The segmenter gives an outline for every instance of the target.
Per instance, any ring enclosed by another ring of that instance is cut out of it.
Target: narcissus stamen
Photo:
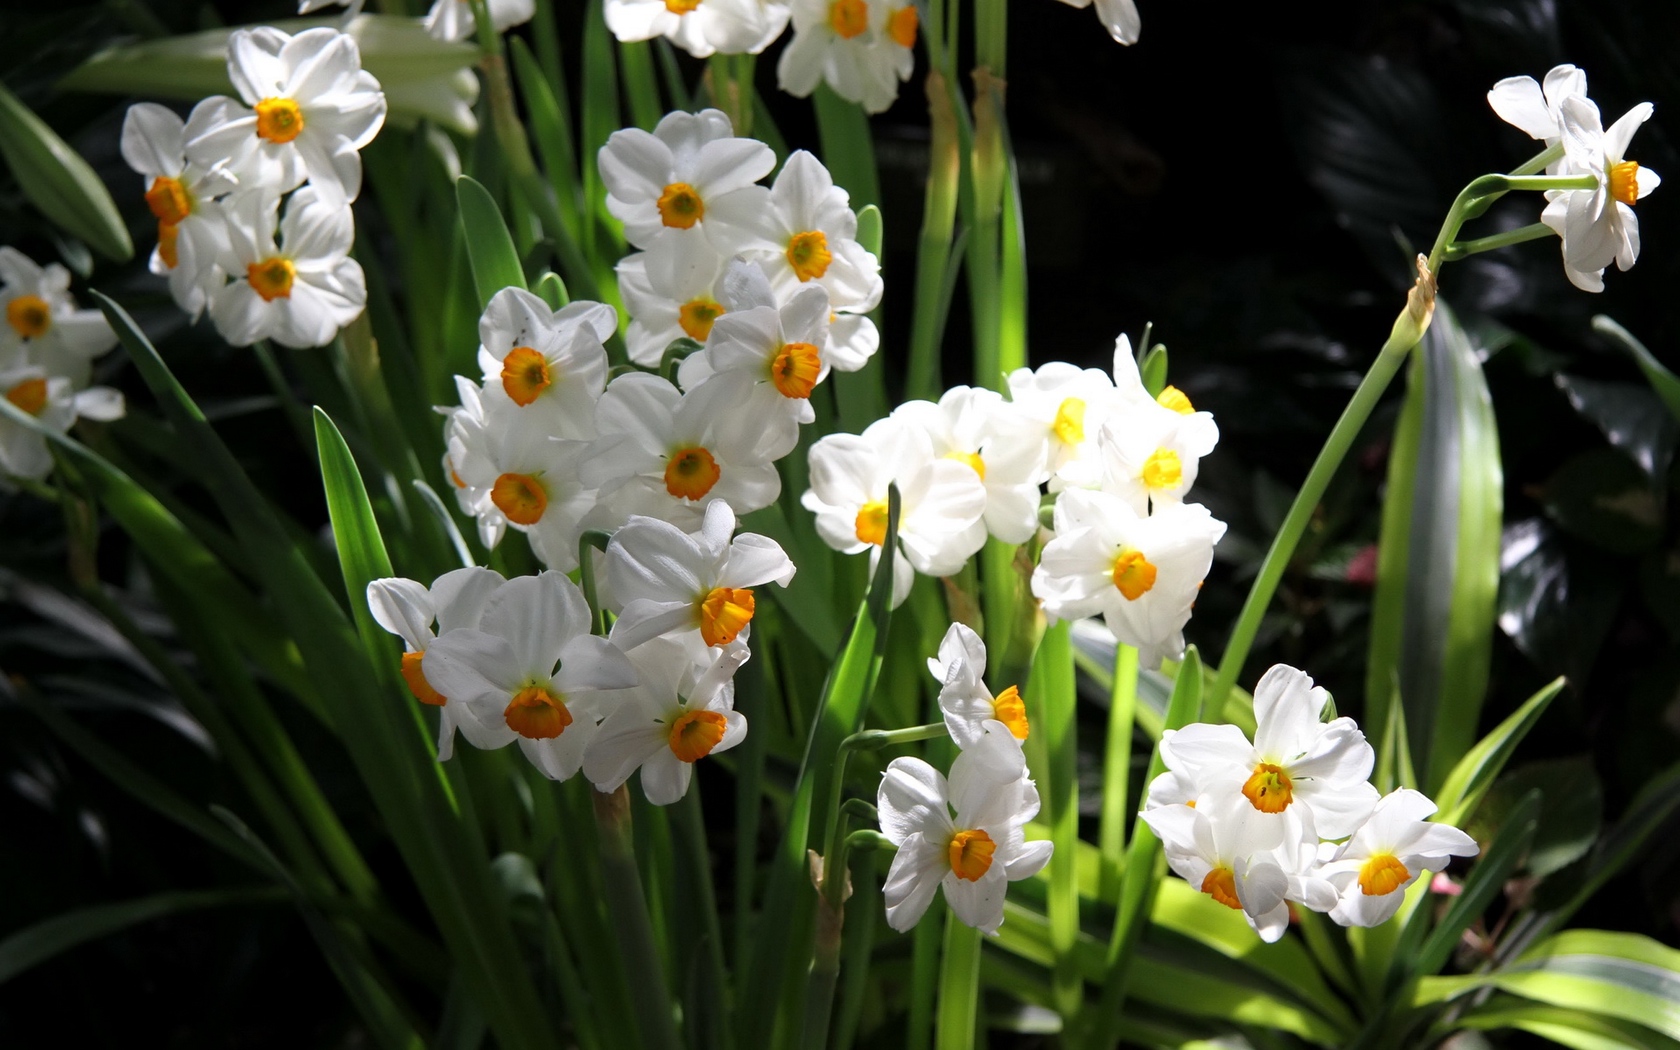
[[[504,720],[508,727],[526,739],[552,739],[560,736],[573,720],[563,698],[540,686],[527,686],[514,695],[504,711]]]
[[[51,326],[51,311],[45,300],[38,296],[30,294],[14,297],[7,305],[6,313],[8,322],[21,338],[30,339],[39,337],[47,332]]]
[[[1084,439],[1084,420],[1086,409],[1086,402],[1082,399],[1070,397],[1063,400],[1059,406],[1051,425],[1052,432],[1060,443],[1069,446],[1079,445]]]
[[[447,698],[440,694],[429,684],[422,671],[423,651],[404,652],[401,660],[400,673],[411,692],[420,702],[433,706],[444,706],[447,702]]]
[[[702,0],[664,0],[664,6],[668,12],[681,16],[692,12],[698,8]]]
[[[806,282],[823,277],[832,261],[832,255],[827,245],[826,236],[821,230],[797,232],[790,238],[786,251],[786,256],[800,282]]]
[[[1146,487],[1153,490],[1177,488],[1182,482],[1183,477],[1181,460],[1177,453],[1169,449],[1160,448],[1150,455],[1142,468],[1141,479]]]
[[[1024,703],[1017,686],[1011,685],[993,699],[994,717],[1008,728],[1015,738],[1025,740],[1029,735],[1030,728]]]
[[[1242,787],[1242,793],[1258,811],[1268,813],[1278,813],[1288,808],[1293,799],[1292,780],[1282,767],[1269,763],[1260,763]]]
[[[289,298],[294,283],[296,271],[294,264],[286,257],[276,256],[247,265],[247,275],[250,285],[265,302],[272,302],[275,298]]]
[[[843,39],[852,39],[868,29],[868,7],[865,0],[832,0],[829,11],[829,23],[833,31]]]
[[[191,213],[191,200],[184,186],[179,180],[164,176],[158,176],[144,195],[148,207],[160,223],[171,225],[178,223]]]
[[[257,118],[256,132],[259,137],[274,143],[291,143],[305,128],[305,119],[295,99],[280,97],[271,97],[260,100],[255,107]]]
[[[675,497],[696,500],[703,498],[717,482],[721,475],[721,469],[712,455],[705,447],[693,446],[674,451],[669,458],[663,475],[668,493]]]
[[[686,335],[695,340],[703,343],[707,340],[715,320],[726,311],[719,303],[705,296],[699,296],[682,305],[679,309],[679,325]]]
[[[515,473],[504,473],[497,478],[491,489],[491,500],[511,523],[529,527],[540,521],[545,513],[548,500],[546,492],[537,479],[531,475]]]
[[[1234,871],[1227,867],[1221,866],[1212,869],[1204,878],[1200,888],[1205,893],[1209,894],[1215,901],[1232,909],[1241,909],[1242,905],[1236,891]]]
[[[39,415],[46,405],[48,393],[47,381],[43,378],[32,378],[21,381],[5,392],[6,400],[21,410],[31,415]]]
[[[1623,161],[1610,166],[1608,170],[1608,180],[1612,198],[1630,206],[1634,205],[1638,198],[1638,184],[1637,175],[1640,167],[1637,162]]]
[[[701,602],[700,627],[702,638],[708,646],[721,646],[732,642],[752,619],[755,611],[755,599],[752,589],[719,587],[711,590]]]
[[[887,32],[891,39],[900,46],[911,49],[915,44],[919,22],[917,11],[914,6],[906,6],[891,14],[887,24]]]
[[[688,230],[704,218],[704,204],[695,188],[689,184],[679,182],[667,185],[656,202],[663,226]]]
[[[952,871],[960,879],[967,881],[976,881],[986,874],[992,863],[992,859],[997,847],[995,842],[984,829],[960,830],[953,836],[948,849],[948,857]]]
[[[724,737],[728,722],[723,714],[707,710],[686,711],[672,723],[668,739],[669,745],[674,755],[681,761],[692,763],[709,754]]]
[[[1153,588],[1157,577],[1157,567],[1146,559],[1142,552],[1133,548],[1123,548],[1117,556],[1112,566],[1112,578],[1115,585],[1127,600],[1136,600]]]
[[[1377,853],[1368,858],[1360,869],[1357,881],[1363,894],[1369,896],[1380,896],[1394,892],[1412,876],[1407,868],[1391,853]]]
[[[886,500],[877,500],[862,504],[855,518],[855,533],[859,541],[878,546],[884,544],[889,520],[889,506]]]
[[[799,342],[785,343],[776,354],[770,366],[770,378],[772,383],[784,397],[799,399],[808,399],[816,385],[821,372],[820,352],[813,344]]]
[[[984,461],[978,453],[953,451],[946,454],[944,458],[949,459],[965,464],[975,471],[980,480],[984,481],[986,474]]]
[[[523,407],[532,403],[553,381],[546,357],[532,347],[514,347],[504,358],[501,379],[504,390],[515,403]]]
[[[1194,409],[1190,399],[1180,390],[1174,386],[1168,384],[1155,399],[1160,405],[1180,414],[1192,414]]]

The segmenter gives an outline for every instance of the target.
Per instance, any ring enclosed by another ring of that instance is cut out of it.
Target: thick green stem
[[[1543,223],[1536,223],[1503,233],[1466,241],[1454,241],[1447,246],[1444,257],[1448,261],[1457,261],[1471,255],[1557,235],[1555,230]]]
[[[941,385],[941,345],[950,303],[951,251],[961,169],[957,116],[949,84],[938,68],[931,68],[925,82],[930,119],[929,169],[919,247],[906,394],[911,399],[937,399]]]
[[[981,944],[979,931],[962,923],[955,914],[947,911],[943,956],[940,966],[935,1043],[937,1050],[974,1050],[978,1017],[978,982]]]
[[[664,966],[654,936],[635,856],[629,795],[623,784],[612,793],[593,792],[593,807],[598,829],[600,863],[607,906],[618,936],[637,1005],[636,1019],[642,1045],[653,1050],[680,1050],[682,1045],[676,1031],[671,1000],[666,984]]]
[[[1127,811],[1128,783],[1137,693],[1138,653],[1136,648],[1122,643],[1117,645],[1110,699],[1110,710],[1104,760],[1103,801],[1100,818],[1099,851],[1105,862],[1105,882],[1117,882],[1104,887],[1102,897],[1112,898],[1118,889],[1117,880],[1107,877],[1116,874],[1125,845],[1125,831],[1130,815]]]
[[[581,534],[578,543],[578,554],[581,588],[590,611],[592,633],[603,636],[607,633],[606,615],[600,604],[594,572],[592,549],[607,550],[611,537],[606,531],[590,529]]]

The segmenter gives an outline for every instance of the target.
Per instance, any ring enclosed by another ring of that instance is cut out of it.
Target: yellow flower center
[[[975,471],[980,480],[984,481],[986,473],[984,461],[977,452],[961,452],[953,451],[946,454],[944,458],[953,460],[965,464]]]
[[[560,736],[573,720],[563,699],[543,687],[527,686],[513,696],[504,711],[504,720],[508,727],[526,739],[552,739]]]
[[[832,261],[832,255],[827,245],[826,235],[820,230],[795,233],[790,239],[786,251],[786,258],[800,281],[805,282],[823,277]],[[838,0],[843,3],[848,0]]]
[[[682,305],[679,309],[679,325],[686,335],[695,340],[703,343],[707,340],[716,319],[726,311],[719,303],[705,296],[700,296]]]
[[[1117,556],[1112,566],[1112,581],[1127,600],[1136,600],[1153,588],[1157,577],[1157,567],[1146,559],[1142,552],[1134,548],[1123,548]]]
[[[796,399],[808,399],[816,385],[821,372],[820,351],[810,343],[794,342],[783,345],[772,360],[770,367],[770,378],[772,383],[783,396]]]
[[[1638,162],[1623,161],[1610,166],[1608,174],[1611,195],[1614,199],[1630,206],[1634,205],[1638,198],[1638,188],[1637,175],[1639,168]]]
[[[1181,460],[1177,453],[1169,449],[1159,448],[1146,460],[1141,473],[1141,478],[1145,486],[1152,490],[1170,489],[1177,488],[1182,482],[1183,476]]]
[[[540,521],[545,513],[548,500],[546,492],[536,478],[530,475],[515,473],[504,473],[497,478],[491,489],[491,501],[511,523],[529,527]]]
[[[1011,685],[993,700],[994,717],[1005,725],[1016,739],[1024,740],[1028,737],[1030,729],[1024,702],[1016,686]]]
[[[859,541],[878,546],[884,544],[889,520],[889,506],[886,500],[875,500],[861,505],[855,519],[855,533]]]
[[[977,881],[989,870],[996,847],[994,840],[984,830],[975,829],[959,831],[953,836],[948,849],[948,857],[951,869],[958,878],[967,881]]]
[[[38,296],[30,294],[14,297],[7,305],[6,312],[8,322],[21,338],[28,339],[38,338],[46,333],[51,326],[51,311],[45,300]]]
[[[664,5],[668,12],[681,16],[690,13],[699,7],[702,0],[664,0]]]
[[[292,141],[304,130],[305,120],[300,108],[294,99],[280,97],[270,97],[259,101],[255,107],[257,118],[257,135],[265,140],[276,143],[287,143]]]
[[[1232,909],[1241,909],[1241,903],[1236,891],[1234,872],[1228,867],[1220,866],[1214,868],[1205,876],[1200,888],[1205,893],[1209,894],[1215,901]]]
[[[1067,446],[1076,446],[1084,440],[1084,419],[1086,411],[1086,402],[1082,399],[1070,397],[1063,400],[1059,406],[1051,425],[1052,432],[1058,441]]]
[[[191,213],[191,200],[183,184],[175,178],[158,176],[144,195],[148,207],[161,224],[172,225],[179,222]]]
[[[249,264],[247,268],[248,283],[264,301],[271,302],[276,299],[289,297],[294,283],[296,272],[294,264],[287,258],[276,256],[265,260]]]
[[[868,27],[868,7],[865,0],[832,0],[829,11],[829,23],[834,32],[843,39],[851,39],[863,33]]]
[[[532,347],[514,347],[504,358],[501,379],[504,390],[515,403],[522,407],[531,404],[553,381],[546,357]]]
[[[1156,400],[1158,404],[1180,414],[1192,414],[1194,409],[1190,399],[1180,390],[1174,386],[1168,385],[1157,395]]]
[[[7,401],[32,416],[39,415],[46,405],[48,392],[47,381],[43,378],[31,378],[14,385],[5,394]]]
[[[702,638],[708,646],[721,646],[732,642],[752,619],[755,611],[755,598],[752,589],[719,587],[711,590],[701,602],[700,627]]]
[[[1282,767],[1269,763],[1260,763],[1242,787],[1242,793],[1258,811],[1274,814],[1281,812],[1288,808],[1293,799],[1292,780]]]
[[[680,182],[667,185],[656,203],[663,225],[667,227],[685,229],[691,228],[704,217],[705,209],[703,202],[693,186]]]
[[[669,733],[668,742],[673,753],[680,761],[692,763],[709,754],[724,737],[727,727],[727,719],[720,713],[707,710],[686,711],[673,722]]]
[[[891,39],[900,46],[911,49],[915,44],[919,22],[917,11],[913,6],[906,6],[894,12],[889,18],[887,25],[887,32]]]
[[[411,692],[420,702],[433,706],[444,706],[447,702],[447,698],[440,694],[429,684],[422,671],[423,651],[404,652],[401,660],[400,673]]]
[[[717,482],[721,474],[720,468],[712,454],[703,447],[694,446],[677,450],[668,458],[664,474],[664,480],[668,493],[675,497],[696,500],[705,496]]]
[[[1357,880],[1363,894],[1369,896],[1380,896],[1392,893],[1411,878],[1411,872],[1391,853],[1373,854],[1361,867]]]
[[[158,225],[158,253],[160,258],[167,267],[172,270],[179,264],[178,246],[179,228],[176,224],[166,223],[160,221]]]

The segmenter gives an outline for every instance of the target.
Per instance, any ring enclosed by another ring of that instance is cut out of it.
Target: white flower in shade
[[[1551,191],[1541,220],[1561,235],[1565,271],[1572,283],[1586,291],[1603,291],[1602,272],[1613,262],[1625,272],[1637,261],[1641,243],[1634,204],[1654,190],[1662,181],[1654,171],[1624,157],[1636,129],[1653,114],[1653,105],[1641,102],[1604,130],[1597,106],[1583,96],[1565,97],[1560,106],[1564,149],[1563,174],[1592,174],[1599,181],[1594,189]]]
[[[1023,751],[1004,725],[992,722],[981,737],[954,760],[949,781],[928,763],[916,758],[896,758],[886,770],[877,795],[881,832],[898,846],[883,887],[888,925],[903,933],[919,922],[941,885],[953,914],[963,923],[993,934],[1002,923],[1007,883],[1035,875],[1050,859],[1053,847],[1049,841],[1025,842],[1021,827],[1036,815],[1041,801],[1031,780],[1027,779]]]
[[[704,383],[718,383],[731,392],[720,395],[732,408],[719,424],[744,430],[766,456],[780,459],[798,444],[799,426],[816,419],[809,397],[829,370],[824,355],[830,311],[827,293],[819,287],[802,287],[779,306],[762,270],[752,262],[731,262],[722,285],[728,311],[714,322],[706,348],[684,359],[677,374],[683,389],[694,390]]]
[[[426,680],[453,703],[465,703],[493,748],[517,741],[526,757],[550,778],[563,781],[578,771],[608,699],[601,692],[628,688],[637,684],[636,670],[622,652],[606,639],[590,635],[590,611],[576,584],[553,570],[534,576],[517,577],[501,585],[486,603],[477,628],[454,629],[436,639],[426,650],[421,664]]]
[[[612,307],[589,301],[572,302],[556,312],[530,291],[509,287],[494,294],[478,323],[480,337],[479,364],[483,371],[487,409],[494,413],[503,411],[518,419],[517,426],[540,430],[558,437],[585,439],[594,438],[594,405],[606,387],[608,363],[603,342],[616,332],[616,313]]]
[[[481,536],[489,546],[509,525],[525,533],[533,551],[549,568],[567,571],[576,568],[583,517],[595,506],[596,492],[579,479],[580,466],[589,443],[550,437],[543,427],[519,418],[511,405],[498,412],[488,412],[481,426],[464,425],[453,434],[463,440],[458,460],[451,449],[452,481],[459,481],[458,490],[474,495],[473,508],[479,519]]]
[[[0,368],[10,369],[33,363],[52,375],[68,377],[74,387],[87,384],[91,360],[116,345],[117,337],[99,310],[78,310],[69,292],[70,274],[62,265],[54,263],[41,267],[12,247],[0,247],[0,307],[4,308],[6,324],[0,327]]]
[[[1341,897],[1329,916],[1341,926],[1376,926],[1393,916],[1404,898],[1404,892],[1425,869],[1440,870],[1455,856],[1475,856],[1480,850],[1475,841],[1460,829],[1426,820],[1438,807],[1418,791],[1401,788],[1380,799],[1368,818],[1316,873],[1337,888]]]
[[[1558,144],[1562,138],[1561,104],[1568,97],[1586,97],[1587,83],[1585,72],[1572,64],[1561,64],[1546,73],[1543,86],[1529,76],[1509,77],[1497,82],[1487,95],[1489,104],[1501,119],[1549,146]],[[1557,170],[1555,163],[1550,170]]]
[[[608,27],[619,41],[633,42],[663,36],[698,59],[717,53],[730,54],[759,53],[780,35],[788,22],[788,6],[777,0],[606,0],[605,16]]]
[[[366,300],[365,276],[359,264],[348,255],[354,239],[353,222],[348,204],[319,194],[313,184],[294,193],[287,202],[276,243],[274,227],[275,199],[259,193],[236,196],[228,209],[230,247],[224,266],[233,280],[215,294],[209,305],[210,315],[221,335],[233,346],[246,346],[265,338],[296,348],[321,347],[363,312]]]
[[[730,220],[754,235],[741,246],[755,250],[778,297],[786,297],[799,285],[814,283],[827,290],[833,311],[863,313],[879,304],[883,289],[878,260],[857,241],[857,216],[849,206],[849,194],[835,185],[829,172],[813,155],[800,149],[789,156],[770,190],[769,208],[758,206],[747,212],[730,202]]]
[[[685,394],[664,379],[644,373],[630,373],[614,378],[597,404],[596,417],[600,438],[591,445],[581,467],[584,484],[599,488],[603,503],[590,524],[611,529],[634,513],[662,518],[684,528],[697,528],[706,505],[721,499],[741,514],[768,506],[781,493],[780,475],[757,443],[757,437],[728,417],[735,409],[728,399],[729,391],[709,384]]]
[[[1039,484],[1044,481],[1042,443],[1035,425],[995,391],[961,386],[948,389],[937,402],[909,401],[895,409],[892,415],[927,433],[934,455],[969,465],[986,490],[985,527],[990,534],[1006,543],[1023,544],[1039,530]]]
[[[106,421],[120,418],[126,410],[121,392],[105,387],[93,387],[77,392],[68,378],[52,375],[37,365],[0,369],[0,395],[14,407],[31,416],[43,427],[61,434],[68,431],[78,418]],[[53,461],[44,436],[8,418],[0,417],[0,475],[40,480],[50,473]]]
[[[1141,20],[1134,0],[1095,0],[1096,11],[1100,21],[1115,41],[1125,46],[1138,42],[1141,29]],[[1093,0],[1061,0],[1072,7],[1081,8],[1091,6]]]
[[[1155,668],[1163,657],[1177,656],[1185,648],[1182,633],[1200,587],[1211,566],[1213,548],[1226,529],[1199,504],[1169,504],[1148,517],[1139,516],[1124,498],[1093,490],[1069,489],[1059,495],[1054,510],[1055,538],[1047,544],[1032,578],[1032,589],[1051,617],[1074,619],[1101,613],[1115,638],[1140,650],[1140,666]]]
[[[952,623],[941,642],[937,657],[928,660],[929,671],[941,685],[938,701],[946,727],[960,748],[974,747],[986,734],[986,723],[992,722],[1002,724],[1014,739],[1026,740],[1030,728],[1023,699],[1013,684],[995,697],[984,682],[987,654],[984,642],[973,630],[960,623]]]
[[[896,100],[899,82],[908,80],[913,70],[918,17],[915,5],[897,0],[795,0],[792,7],[793,37],[777,63],[778,81],[783,90],[799,98],[808,96],[822,80],[841,97],[861,105],[869,113],[883,112]]]
[[[217,264],[227,248],[226,222],[216,199],[236,189],[237,181],[224,167],[204,168],[185,159],[184,121],[170,109],[151,103],[138,103],[128,109],[122,129],[121,152],[128,165],[147,180],[143,198],[157,221],[158,242],[149,262],[151,273],[167,277],[171,293],[179,306],[194,319],[203,311],[208,297],[226,281]]]
[[[620,609],[613,633],[615,643],[627,652],[660,635],[706,647],[722,647],[744,637],[757,606],[753,589],[772,582],[785,587],[796,571],[792,562],[776,541],[754,533],[734,537],[735,515],[727,503],[719,499],[707,505],[700,531],[690,534],[658,518],[635,516],[617,530],[607,549],[603,565],[606,584]]]
[[[862,435],[832,434],[817,441],[809,453],[809,487],[801,504],[816,515],[817,532],[830,547],[847,555],[869,550],[872,575],[886,539],[889,518],[889,486],[896,482],[899,489],[898,555],[894,559],[892,604],[895,608],[907,597],[916,572],[931,576],[952,576],[984,545],[986,490],[969,464],[934,456],[926,433],[890,416],[871,425]]]
[[[481,478],[495,477],[494,465],[488,462],[475,465],[475,459],[488,459],[490,440],[486,433],[489,423],[485,414],[479,386],[465,377],[457,375],[455,381],[459,402],[458,406],[435,406],[434,410],[445,417],[444,435],[446,450],[442,460],[443,472],[455,494],[462,513],[477,518],[481,540],[486,547],[493,548],[499,543],[506,526],[506,519],[500,515],[484,515],[489,503],[490,488],[470,485],[461,473],[463,469]]]
[[[1161,753],[1169,768],[1188,773],[1205,791],[1217,797],[1238,799],[1234,808],[1237,818],[1253,824],[1267,848],[1285,839],[1284,820],[1293,810],[1310,809],[1312,826],[1328,838],[1339,839],[1352,833],[1369,815],[1379,796],[1367,780],[1374,766],[1374,752],[1352,718],[1339,717],[1325,724],[1319,718],[1330,697],[1303,672],[1281,663],[1267,670],[1253,693],[1257,727],[1252,745],[1236,725],[1195,723],[1162,738]]]
[[[1102,490],[1124,497],[1140,516],[1148,513],[1151,506],[1181,503],[1197,478],[1200,458],[1211,453],[1218,440],[1218,431],[1211,414],[1204,412],[1183,413],[1151,403],[1131,407],[1111,417],[1099,430],[1098,451],[1100,457]]]
[[[463,41],[475,36],[476,26],[471,0],[435,0],[423,22],[427,32],[436,39],[446,41]],[[534,0],[487,0],[486,7],[494,28],[498,33],[531,20],[535,9]]]
[[[272,194],[286,193],[308,179],[324,199],[337,203],[357,197],[361,181],[360,149],[375,137],[384,121],[388,104],[376,78],[362,69],[359,50],[353,38],[330,28],[310,28],[293,36],[269,26],[233,31],[228,42],[228,74],[244,103],[220,96],[207,99],[194,108],[184,131],[187,157],[207,169],[226,162],[246,181]]]
[[[636,648],[630,655],[640,677],[640,684],[617,697],[584,757],[584,774],[600,792],[614,791],[639,769],[644,793],[651,804],[669,805],[685,797],[691,782],[694,762],[733,747],[746,738],[746,717],[733,709],[733,675],[749,655],[743,646],[712,652],[705,664],[695,664],[682,644],[658,637]]]
[[[722,301],[723,258],[704,237],[657,238],[655,250],[630,254],[616,265],[619,287],[630,320],[625,337],[630,359],[643,367],[659,368],[667,349],[678,339],[687,338],[705,344],[715,322],[728,308]]]
[[[1217,805],[1204,802],[1196,805],[1178,804],[1148,808],[1141,815],[1160,839],[1169,864],[1180,877],[1221,904],[1243,912],[1250,925],[1266,943],[1280,940],[1289,923],[1288,901],[1295,901],[1322,912],[1335,906],[1335,889],[1326,881],[1309,873],[1318,840],[1309,820],[1299,814],[1290,815],[1287,840],[1267,844],[1257,839],[1252,828]]]
[[[501,745],[495,734],[484,729],[462,703],[452,701],[431,685],[423,672],[424,651],[440,636],[453,630],[476,627],[490,597],[505,581],[500,574],[487,568],[470,567],[454,570],[438,577],[430,587],[405,578],[379,578],[367,584],[366,597],[371,614],[379,625],[405,642],[405,651],[401,659],[400,674],[414,697],[422,703],[439,708],[438,760],[445,761],[452,756],[457,727],[479,748],[493,748]]]
[[[678,111],[666,115],[651,133],[633,127],[614,132],[598,154],[599,171],[607,192],[607,210],[624,223],[626,239],[643,250],[651,250],[663,238],[706,236],[718,252],[732,253],[746,234],[741,223],[765,211],[766,188],[754,184],[773,169],[776,157],[767,145],[754,139],[735,137],[728,117],[719,110],[709,109],[696,114]]]

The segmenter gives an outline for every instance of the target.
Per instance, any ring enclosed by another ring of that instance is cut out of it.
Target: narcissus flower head
[[[349,256],[354,234],[350,207],[340,199],[323,195],[311,184],[289,196],[276,241],[274,218],[279,199],[260,193],[238,195],[227,209],[229,246],[223,267],[234,279],[215,293],[208,308],[219,333],[233,346],[246,346],[265,338],[299,349],[324,345],[363,311],[366,301],[365,277],[359,264]]]
[[[1458,828],[1426,820],[1437,810],[1433,802],[1417,791],[1401,788],[1379,800],[1368,818],[1317,872],[1337,888],[1340,898],[1330,916],[1343,926],[1375,926],[1393,916],[1401,904],[1405,891],[1424,870],[1440,870],[1455,856],[1474,856],[1480,851],[1475,841]]]
[[[144,199],[157,221],[158,241],[149,264],[152,273],[167,277],[172,295],[182,310],[195,320],[207,304],[208,296],[224,284],[226,277],[218,265],[228,246],[227,224],[218,199],[237,189],[237,180],[225,166],[206,168],[185,157],[184,121],[171,110],[151,102],[132,105],[125,116],[121,139],[121,152],[127,164],[144,178]]]
[[[466,41],[476,34],[476,24],[470,0],[435,0],[424,19],[425,30],[436,39],[446,41]],[[535,11],[534,0],[487,0],[486,6],[493,26],[498,33],[531,20]]]
[[[556,312],[535,294],[519,288],[506,288],[494,294],[481,317],[479,362],[485,384],[484,395],[493,412],[504,411],[519,418],[518,425],[557,437],[582,440],[595,438],[595,404],[606,387],[607,358],[603,343],[616,332],[616,313],[612,307],[589,301],[572,302]]]
[[[5,323],[0,326],[0,367],[12,368],[35,365],[52,375],[67,377],[75,387],[88,382],[91,360],[115,345],[118,339],[99,311],[78,309],[69,291],[70,273],[57,262],[41,267],[13,247],[0,247],[0,308],[4,309]]]
[[[666,115],[651,133],[633,127],[614,132],[598,154],[599,171],[608,192],[607,208],[624,223],[626,238],[639,248],[652,251],[661,240],[705,236],[717,252],[734,254],[765,207],[767,190],[755,183],[774,168],[775,156],[767,145],[754,139],[736,137],[728,117],[719,110],[709,109],[696,114],[677,112]]]
[[[1598,180],[1594,189],[1553,191],[1540,219],[1561,235],[1564,266],[1570,281],[1587,292],[1603,290],[1602,272],[1612,263],[1625,272],[1636,262],[1640,250],[1639,227],[1634,205],[1655,189],[1661,181],[1654,171],[1624,157],[1634,133],[1654,112],[1650,102],[1637,105],[1604,130],[1596,104],[1582,95],[1565,98],[1559,106],[1564,154],[1561,174],[1590,174]]]
[[[0,397],[14,408],[32,417],[39,426],[60,434],[67,432],[79,417],[104,422],[120,418],[125,410],[123,395],[117,390],[106,387],[93,387],[77,392],[69,378],[50,374],[39,366],[27,364],[16,367],[0,369]],[[8,418],[0,417],[0,476],[41,480],[51,472],[53,462],[44,434]]]
[[[605,7],[606,24],[620,41],[638,41],[663,36],[698,59],[717,53],[727,54],[760,53],[781,34],[789,18],[788,6],[778,0],[607,0]]]
[[[995,696],[984,681],[987,655],[985,644],[973,630],[960,623],[952,623],[941,642],[937,657],[928,660],[929,671],[941,685],[938,701],[946,726],[955,742],[964,749],[977,745],[987,733],[987,723],[1001,723],[1016,740],[1025,740],[1031,732],[1024,701],[1016,685],[1010,685]]]

